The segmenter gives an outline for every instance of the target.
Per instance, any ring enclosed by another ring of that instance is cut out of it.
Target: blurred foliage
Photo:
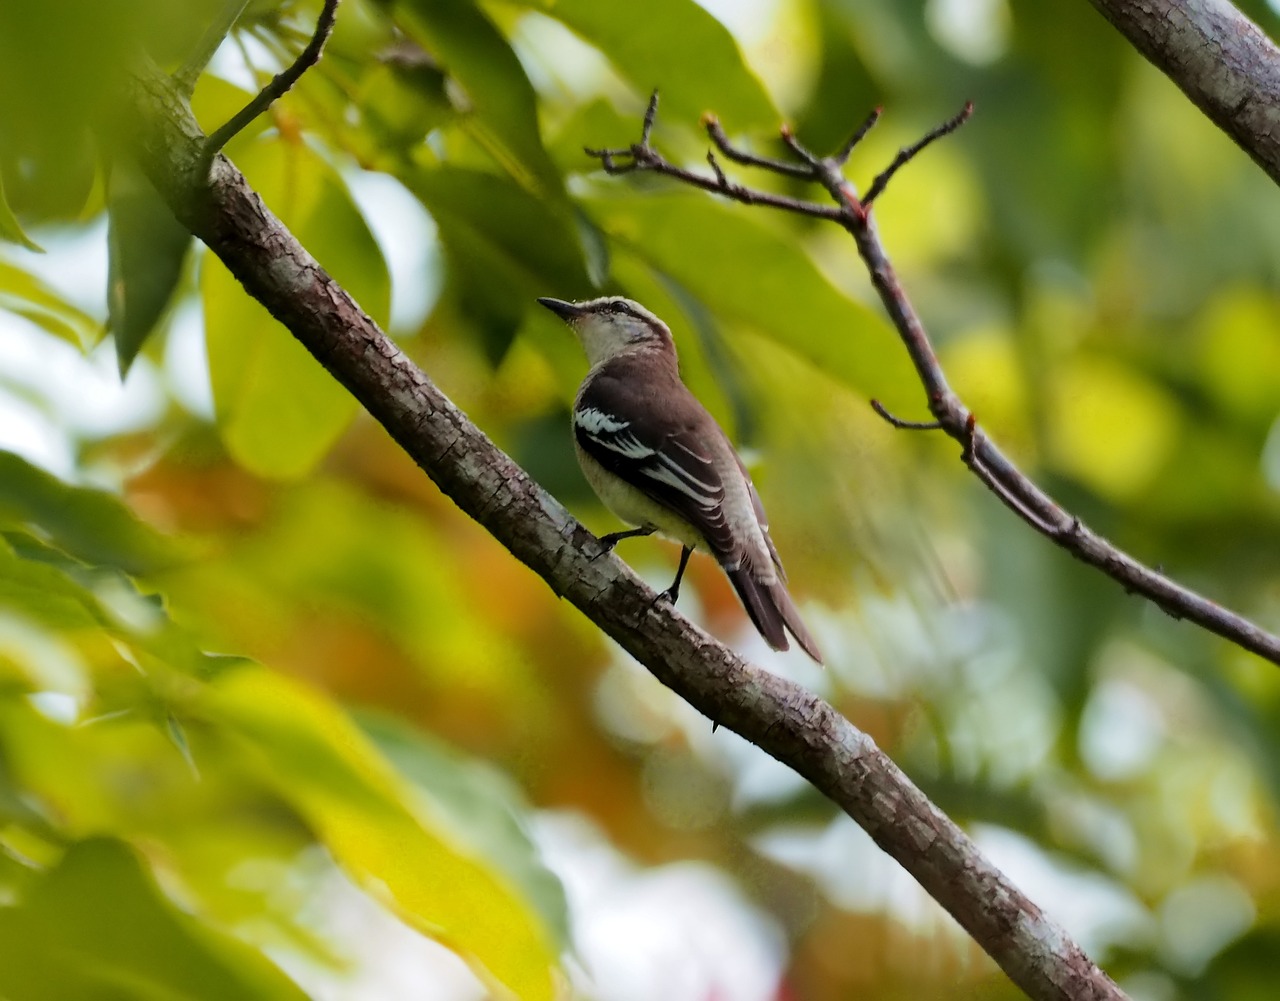
[[[832,227],[724,203],[650,177],[605,178],[581,148],[632,143],[651,87],[664,98],[654,140],[678,162],[702,163],[701,112],[715,110],[734,139],[776,156],[784,118],[812,148],[834,148],[876,104],[886,113],[852,158],[850,178],[865,185],[899,148],[973,98],[976,117],[899,174],[875,210],[882,234],[959,393],[1036,479],[1116,543],[1275,631],[1280,626],[1280,200],[1269,181],[1083,3],[1018,0],[677,0],[345,0],[324,60],[225,150],[312,253],[486,431],[595,529],[613,529],[574,467],[565,417],[584,364],[574,343],[533,297],[630,293],[672,322],[687,380],[747,452],[804,610],[830,657],[827,673],[762,649],[717,568],[695,559],[681,607],[748,655],[824,694],[864,728],[1139,1000],[1271,997],[1279,914],[1280,680],[1275,668],[1150,608],[1029,531],[962,470],[953,444],[888,429],[865,404],[874,395],[907,418],[924,413],[920,390],[845,235]],[[183,234],[112,137],[116,84],[140,54],[177,69],[223,3],[53,0],[0,6],[0,624],[0,990],[5,1001],[71,998],[480,997],[721,998],[1010,998],[1016,992],[920,891],[802,781],[677,703],[448,503],[220,264]],[[251,3],[192,97],[206,130],[226,120],[306,43],[319,7],[315,0]],[[621,554],[656,581],[670,574],[671,547],[641,540]],[[1278,17],[1261,1],[1241,6],[1274,33]]]

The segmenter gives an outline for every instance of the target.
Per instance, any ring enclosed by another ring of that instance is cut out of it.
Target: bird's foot
[[[656,595],[654,603],[667,602],[674,606],[677,601],[679,593],[679,586],[672,586],[660,592]]]
[[[597,541],[600,547],[599,555],[603,556],[613,551],[617,544],[624,539],[649,536],[656,530],[652,528],[638,528],[630,530],[608,533],[598,537]]]

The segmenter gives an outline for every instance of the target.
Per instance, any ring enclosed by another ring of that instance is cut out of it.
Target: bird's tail
[[[788,631],[803,649],[818,665],[824,662],[815,642],[802,621],[782,580],[777,578],[770,582],[762,582],[753,573],[748,563],[736,568],[724,568],[754,625],[774,650],[789,650]]]

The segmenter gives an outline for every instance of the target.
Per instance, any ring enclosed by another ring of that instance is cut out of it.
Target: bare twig
[[[319,61],[325,44],[334,27],[339,0],[325,0],[315,30],[307,45],[292,64],[276,76],[243,108],[227,122],[204,140],[203,149],[206,159],[211,159],[237,134],[256,118],[269,108],[271,104],[293,87],[305,72]]]
[[[801,144],[790,126],[784,124],[780,129],[780,135],[784,143],[792,152],[798,158],[807,166],[810,178],[814,177],[815,172],[821,169],[820,164],[820,159]]]
[[[733,146],[714,115],[707,114],[703,117],[702,122],[709,136],[718,149],[729,159],[742,165],[762,168],[772,172],[802,179],[808,179],[811,175],[811,171],[807,166],[749,153]],[[656,91],[650,105],[656,107]]]
[[[241,283],[354,395],[449,497],[675,692],[720,725],[735,731],[808,779],[858,823],[975,937],[1017,984],[1038,1001],[1121,1001],[1124,995],[1061,928],[1027,897],[860,731],[828,704],[793,682],[748,663],[683,618],[615,558],[598,558],[597,540],[492,443],[376,325],[276,219],[229,160],[215,160],[211,171],[199,150],[200,129],[163,75],[140,75],[135,90],[137,149],[141,165],[178,218],[209,246]],[[722,190],[718,180],[704,178],[706,188]]]
[[[751,189],[728,180],[716,162],[712,163],[714,176],[710,177],[676,166],[665,159],[650,146],[638,143],[628,148],[601,149],[583,148],[586,154],[599,160],[606,173],[613,175],[629,173],[638,170],[647,170],[673,177],[686,184],[720,194],[745,204],[761,205],[838,222],[841,216],[840,210],[834,207],[761,190]]]
[[[888,411],[879,400],[872,398],[870,402],[871,407],[887,422],[895,428],[907,430],[939,430],[943,428],[939,421],[913,421],[900,418]]]
[[[971,469],[975,476],[1011,510],[1036,530],[1052,538],[1058,538],[1064,531],[1063,527],[1047,522],[1028,506],[984,465],[976,452],[986,436],[978,428],[975,414],[970,413],[966,425],[968,437],[961,454],[962,462]],[[1072,519],[1072,524],[1079,525],[1078,519]]]
[[[847,162],[854,149],[876,123],[882,114],[882,108],[876,107],[864,122],[853,132],[849,138],[832,157],[838,165],[842,165]]]
[[[746,188],[727,178],[716,163],[714,179],[673,166],[649,142],[657,107],[656,93],[647,108],[642,141],[624,150],[611,152],[629,157],[625,168],[612,167],[601,151],[592,152],[611,174],[640,169],[656,172],[748,204],[764,204],[794,213],[839,223],[853,238],[874,286],[916,369],[936,423],[901,421],[873,402],[877,412],[894,426],[919,430],[940,429],[962,445],[964,462],[997,497],[1027,523],[1073,555],[1119,582],[1127,592],[1145,596],[1174,618],[1188,620],[1276,664],[1280,664],[1280,637],[1136,560],[1068,513],[1001,452],[988,436],[980,432],[973,414],[950,388],[929,336],[901,285],[881,243],[870,210],[872,200],[882,193],[892,176],[932,142],[956,130],[972,115],[972,104],[900,152],[888,168],[875,178],[863,199],[841,171],[848,152],[879,116],[873,115],[834,156],[818,157],[804,148],[785,126],[781,135],[800,163],[783,163],[735,149],[714,115],[702,120],[712,142],[726,158],[745,165],[820,184],[836,203],[833,207]]]
[[[941,124],[928,132],[915,143],[901,149],[887,168],[876,177],[861,200],[865,210],[885,189],[895,173],[933,142],[955,131],[971,117],[973,110],[973,102],[966,102],[964,108],[951,119]]]

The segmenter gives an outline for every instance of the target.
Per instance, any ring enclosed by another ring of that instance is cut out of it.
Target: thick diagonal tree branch
[[[1125,997],[1068,935],[991,864],[961,830],[933,805],[869,739],[826,703],[795,684],[751,665],[683,618],[613,557],[602,556],[599,542],[488,439],[385,335],[275,218],[231,163],[219,155],[208,169],[202,155],[203,135],[171,83],[159,74],[143,72],[136,78],[132,131],[142,167],[178,217],[353,395],[454,502],[667,685],[718,724],[730,728],[800,773],[840,806],[939,901],[1027,994],[1039,1001],[1098,1001]]]
[[[1280,50],[1261,29],[1227,0],[1090,0],[1093,4],[1149,61],[1167,75],[1217,126],[1231,136],[1275,182],[1280,183]]]
[[[781,137],[796,156],[796,162],[778,161],[736,149],[714,117],[703,118],[709,137],[720,152],[735,162],[822,185],[836,204],[828,205],[752,189],[730,180],[710,153],[711,177],[672,164],[650,142],[659,97],[655,91],[646,112],[640,141],[627,148],[587,150],[612,175],[646,169],[749,205],[762,205],[837,223],[852,236],[874,286],[915,367],[934,421],[918,422],[896,418],[873,399],[872,406],[897,429],[943,431],[962,445],[961,459],[1000,500],[1028,524],[1080,560],[1101,570],[1129,591],[1147,597],[1172,617],[1188,620],[1276,664],[1280,664],[1280,637],[1143,564],[1083,524],[1040,488],[1007,457],[978,426],[976,416],[951,389],[926,330],[899,281],[880,240],[871,211],[871,201],[883,193],[892,175],[927,145],[957,129],[971,114],[971,106],[900,152],[888,168],[875,178],[862,198],[842,172],[854,145],[879,117],[874,113],[832,157],[817,157],[802,147],[785,126]]]

